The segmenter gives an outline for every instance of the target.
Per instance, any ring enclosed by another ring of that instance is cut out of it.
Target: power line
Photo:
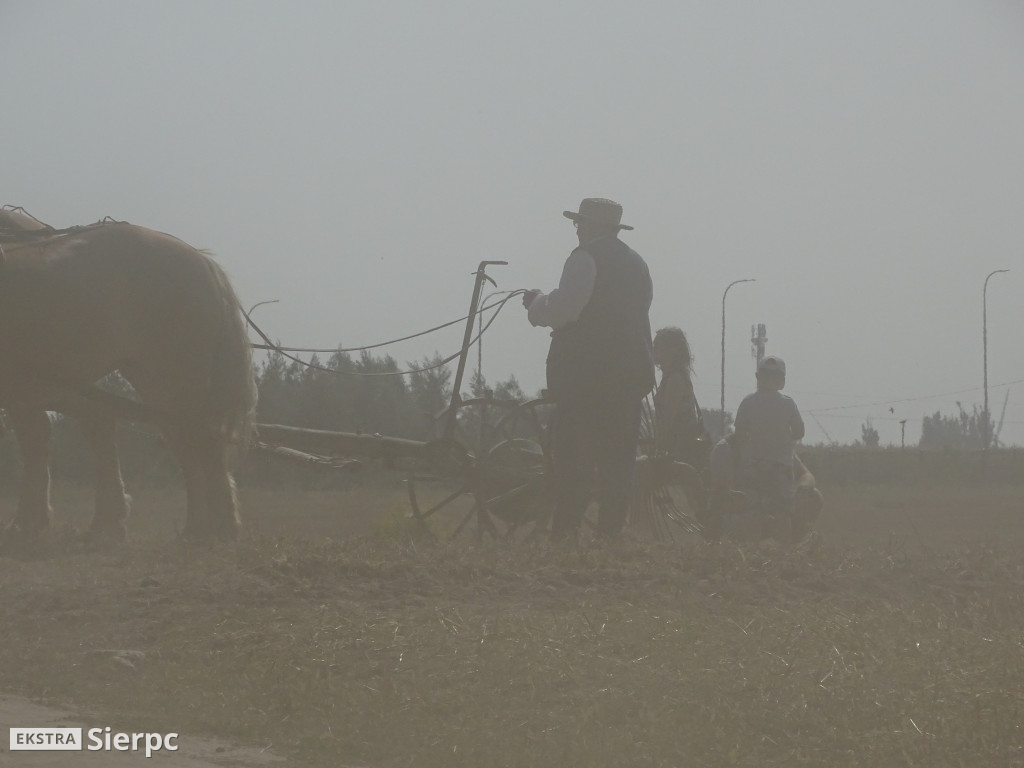
[[[838,414],[817,414],[812,411],[805,411],[809,415],[817,421],[818,417],[828,420],[842,419],[851,420],[862,420],[867,418],[873,421],[898,422],[905,420],[912,420],[907,417],[888,415],[870,415]],[[1013,420],[1007,419],[1002,423],[1007,424],[1024,424],[1024,420]],[[927,418],[927,415],[920,418]]]
[[[886,405],[919,401],[965,394],[980,391],[980,386],[956,391],[913,397],[891,399],[872,402],[813,409],[808,409],[809,413],[821,414],[835,411]],[[1015,380],[992,386],[996,388],[1018,384],[1024,382],[1024,378]]]

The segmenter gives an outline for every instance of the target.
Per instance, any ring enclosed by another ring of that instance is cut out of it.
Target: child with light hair
[[[692,385],[693,359],[686,334],[678,326],[660,328],[653,337],[652,349],[654,362],[662,374],[653,398],[654,405],[653,442],[649,455],[637,459],[634,505],[632,515],[633,521],[654,520],[644,516],[652,511],[651,501],[658,495],[653,492],[671,477],[684,488],[691,509],[698,518],[706,507],[706,498],[701,475],[710,452],[710,437],[703,423]],[[650,521],[654,531],[658,526]],[[661,496],[662,501],[671,497]]]
[[[661,371],[661,377],[654,399],[655,414],[654,455],[666,454],[689,463],[695,463],[693,441],[697,439],[700,425],[700,418],[695,399],[692,382],[692,366],[693,360],[687,337],[681,328],[671,326],[658,329],[653,340],[653,352],[654,362]]]

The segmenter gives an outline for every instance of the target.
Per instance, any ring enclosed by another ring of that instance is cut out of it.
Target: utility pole
[[[901,426],[901,449],[905,449],[905,431],[906,419],[901,419],[899,422]]]
[[[998,269],[991,272],[986,276],[983,287],[983,372],[984,406],[982,435],[983,467],[987,467],[987,457],[989,448],[990,438],[989,396],[988,385],[987,358],[987,288],[989,279],[995,274],[1008,272],[1008,269]]]

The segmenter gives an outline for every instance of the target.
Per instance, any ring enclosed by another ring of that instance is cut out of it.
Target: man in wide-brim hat
[[[578,532],[596,479],[599,505],[598,532],[605,537],[616,537],[625,523],[630,502],[643,399],[655,384],[649,311],[653,294],[651,277],[645,261],[618,237],[619,232],[633,227],[621,224],[622,206],[604,198],[585,198],[577,211],[565,211],[563,215],[575,222],[579,243],[565,262],[558,287],[546,294],[538,290],[528,291],[522,299],[532,325],[552,328],[547,364],[547,392],[557,405],[552,425],[551,470],[554,510],[551,535],[555,538],[573,537]]]
[[[611,200],[598,198],[587,198],[581,201],[578,212],[565,210],[562,215],[578,224],[588,222],[602,225],[616,232],[620,230],[633,230],[632,226],[621,224],[622,206],[616,202]]]

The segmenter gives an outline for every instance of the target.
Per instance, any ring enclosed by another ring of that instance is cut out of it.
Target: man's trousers
[[[551,427],[551,488],[553,504],[552,537],[558,539],[576,535],[590,500],[596,494],[599,509],[597,531],[604,537],[614,537],[620,533],[626,521],[631,501],[641,415],[642,399],[633,394],[628,395],[612,393],[599,396],[573,398],[558,402]]]

